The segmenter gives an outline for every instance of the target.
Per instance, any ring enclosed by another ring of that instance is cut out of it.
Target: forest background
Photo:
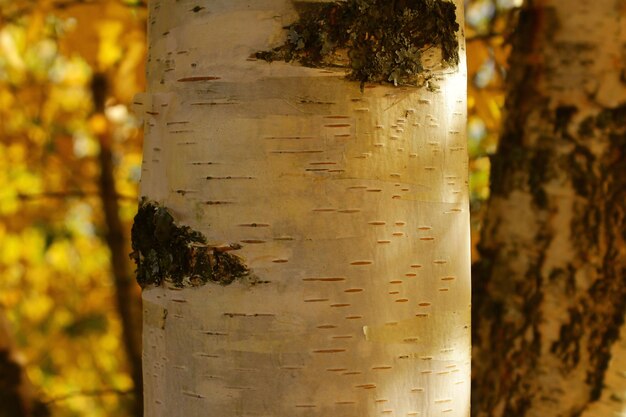
[[[139,0],[0,0],[0,353],[0,373],[24,373],[19,389],[38,403],[41,416],[137,416],[137,392],[132,388],[140,382],[140,288],[134,283],[129,240],[131,224],[137,207],[142,145],[141,124],[132,111],[133,94],[144,90],[146,4]],[[478,260],[477,244],[484,205],[489,196],[490,157],[496,150],[504,101],[504,83],[509,46],[507,40],[515,25],[515,17],[522,0],[470,0],[465,2],[468,63],[468,131],[472,209],[473,261]],[[11,388],[0,386],[0,404]]]

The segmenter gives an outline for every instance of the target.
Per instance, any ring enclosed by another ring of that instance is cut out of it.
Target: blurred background
[[[132,387],[140,385],[140,290],[133,278],[134,267],[128,259],[130,227],[136,210],[141,161],[142,137],[139,123],[131,111],[133,94],[144,90],[145,33],[147,6],[142,0],[0,0],[0,417],[11,416],[9,392],[17,390],[31,402],[32,415],[62,417],[87,416],[141,416],[141,398]],[[477,243],[484,203],[489,195],[489,157],[496,149],[503,104],[509,36],[514,27],[516,11],[522,0],[466,0],[466,30],[469,72],[468,129],[474,247]]]

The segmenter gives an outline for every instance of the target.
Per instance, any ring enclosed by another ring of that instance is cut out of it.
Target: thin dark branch
[[[131,273],[132,269],[128,255],[126,230],[123,225],[119,215],[119,204],[115,182],[113,155],[111,144],[112,140],[109,132],[105,130],[97,134],[100,144],[99,160],[100,168],[100,196],[107,228],[106,241],[111,253],[111,263],[117,306],[122,325],[122,337],[129,364],[131,376],[133,380],[135,399],[133,415],[139,417],[143,416],[143,393],[141,351],[141,325],[139,301],[135,295],[134,289],[137,285]],[[94,111],[102,113],[105,106],[104,102],[107,96],[109,81],[105,74],[96,73],[92,80],[92,98]]]
[[[98,3],[102,0],[66,0],[64,1],[56,1],[53,6],[54,8],[59,9],[66,9],[73,6],[85,4],[89,4]],[[129,7],[140,7],[144,8],[147,7],[147,3],[143,0],[135,1],[129,2],[131,1],[125,1],[119,0],[123,5]]]
[[[107,389],[91,390],[74,392],[52,398],[43,403],[47,405],[67,400],[78,397],[96,397],[108,395],[130,395],[134,393],[133,389],[124,390],[112,388]]]
[[[30,193],[18,193],[17,196],[22,201],[45,199],[59,199],[74,198],[97,197],[101,194],[97,191],[68,190],[70,191],[47,192],[28,194]],[[137,201],[137,196],[118,194],[115,195],[118,200]]]

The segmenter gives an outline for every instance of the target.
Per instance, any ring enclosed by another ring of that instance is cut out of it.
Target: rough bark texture
[[[492,162],[492,192],[481,241],[481,262],[476,267],[474,289],[473,414],[477,416],[536,417],[610,417],[624,414],[626,353],[621,335],[626,307],[626,96],[626,9],[623,2],[604,0],[590,2],[560,1],[529,1],[522,10],[513,43],[504,131],[498,151]]]
[[[162,270],[192,275],[179,281],[166,276],[143,289],[145,416],[373,417],[382,415],[466,417],[469,413],[469,226],[465,124],[466,117],[464,49],[460,49],[460,66],[442,71],[441,54],[435,47],[424,52],[423,65],[436,74],[433,90],[349,81],[345,69],[304,67],[296,63],[268,62],[250,57],[284,44],[288,26],[298,19],[296,7],[288,0],[238,1],[226,0],[203,3],[160,1],[151,2],[148,94],[136,98],[137,106],[147,121],[141,194],[171,215],[175,222],[154,220],[150,233],[162,241],[159,250],[172,245],[158,236],[192,235],[185,249],[230,248],[255,278],[222,284],[212,281],[193,287],[196,263],[175,262],[191,268],[162,267],[162,262],[150,262]],[[155,257],[148,246],[140,250],[140,261]]]

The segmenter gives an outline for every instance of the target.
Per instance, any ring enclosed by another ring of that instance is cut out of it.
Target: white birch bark
[[[513,47],[508,75],[507,113],[498,153],[492,160],[491,195],[480,244],[484,270],[474,288],[475,313],[473,414],[482,417],[544,417],[614,417],[626,415],[626,331],[623,324],[626,311],[626,262],[625,241],[626,183],[624,179],[626,146],[626,10],[624,1],[602,0],[587,2],[571,0],[528,1],[522,9],[517,32],[512,38]]]
[[[460,67],[440,72],[437,92],[416,88],[368,85],[361,92],[358,82],[347,81],[343,70],[314,69],[280,62],[268,63],[248,58],[254,53],[276,46],[284,40],[284,27],[297,17],[290,0],[242,1],[214,0],[199,10],[189,1],[151,1],[149,76],[148,93],[137,98],[138,106],[147,119],[141,194],[169,208],[177,221],[203,233],[213,245],[241,243],[240,254],[261,284],[236,283],[180,289],[167,284],[143,290],[145,415],[150,417],[237,416],[467,416],[469,412],[470,333],[469,226],[465,125],[466,115],[465,52],[462,46]],[[458,13],[461,20],[462,1],[457,1]]]

